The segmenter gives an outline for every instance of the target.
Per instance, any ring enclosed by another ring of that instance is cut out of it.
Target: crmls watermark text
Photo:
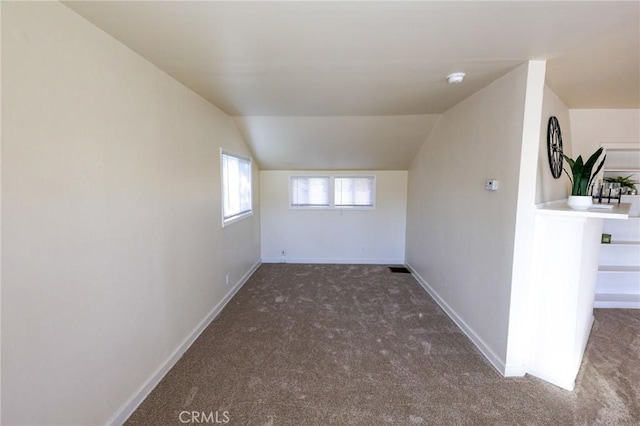
[[[217,411],[211,411],[207,413],[203,411],[181,411],[179,414],[179,421],[184,424],[225,424],[230,422],[230,413],[227,411]]]

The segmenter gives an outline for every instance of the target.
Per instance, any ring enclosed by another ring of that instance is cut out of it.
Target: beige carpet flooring
[[[596,310],[594,326],[574,392],[569,392],[532,377],[504,379],[409,274],[392,273],[384,266],[263,264],[129,419],[128,425],[179,425],[193,413],[218,414],[217,421],[232,425],[494,425],[640,425],[640,310]]]

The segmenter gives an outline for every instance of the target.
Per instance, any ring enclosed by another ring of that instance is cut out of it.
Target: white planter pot
[[[569,196],[567,203],[570,208],[577,210],[587,210],[592,204],[592,196]]]

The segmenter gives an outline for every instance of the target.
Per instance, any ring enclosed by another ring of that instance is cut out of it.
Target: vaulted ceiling
[[[613,1],[553,2],[533,1],[493,2],[256,2],[150,1],[146,2],[74,1],[66,5],[235,118],[237,124],[263,169],[406,169],[435,122],[438,115],[529,59],[548,59],[547,83],[569,108],[640,108],[640,3]],[[456,70],[468,74],[461,85],[447,85],[445,77]]]

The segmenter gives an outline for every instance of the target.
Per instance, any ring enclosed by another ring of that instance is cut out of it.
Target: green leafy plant
[[[588,160],[585,163],[580,155],[574,160],[567,156],[563,153],[562,155],[571,169],[571,173],[570,175],[566,168],[562,168],[571,181],[572,187],[571,196],[586,196],[590,195],[592,185],[595,177],[603,167],[606,158],[606,154],[594,172],[592,173],[593,168],[603,151],[603,148],[599,148],[595,153],[590,156]]]
[[[631,190],[635,190],[636,189],[635,182],[630,178],[634,175],[630,175],[626,177],[619,176],[615,177],[605,177],[604,180],[605,182],[618,183],[619,183],[622,188],[627,188]]]

